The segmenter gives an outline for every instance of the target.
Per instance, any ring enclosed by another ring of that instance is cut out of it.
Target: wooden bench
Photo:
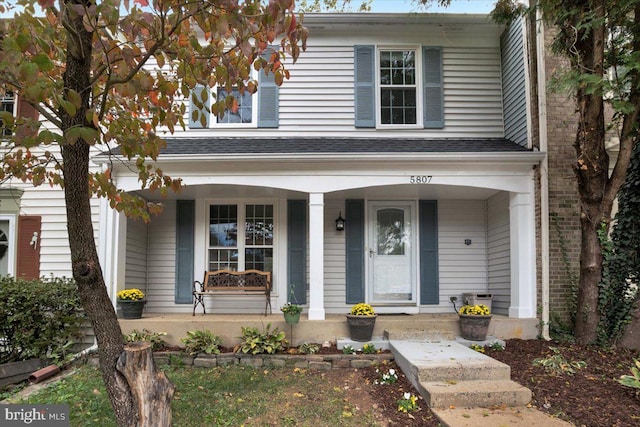
[[[206,271],[202,282],[196,280],[193,282],[192,293],[194,298],[193,315],[195,317],[195,312],[198,305],[203,306],[203,314],[206,314],[204,299],[205,296],[227,295],[250,294],[264,294],[266,299],[265,306],[265,317],[267,314],[267,307],[272,313],[270,297],[271,287],[271,273],[257,270],[248,270],[240,272],[227,270]]]

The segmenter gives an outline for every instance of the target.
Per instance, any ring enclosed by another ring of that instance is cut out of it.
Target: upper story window
[[[360,128],[398,128],[402,129],[421,127],[429,129],[442,129],[444,125],[444,109],[442,63],[442,48],[425,46],[419,47],[391,46],[355,45],[354,50],[354,67],[355,127]]]
[[[9,91],[5,91],[7,92],[0,93],[0,111],[4,112],[8,112],[15,115],[15,97],[13,93]],[[11,136],[11,130],[2,128],[2,136]],[[0,126],[3,124],[0,118]]]
[[[419,53],[415,50],[379,50],[379,89],[380,96],[379,123],[383,125],[418,125],[418,103],[419,95],[416,68],[416,58]]]
[[[222,117],[216,117],[216,123],[219,125],[255,125],[256,121],[255,113],[257,112],[256,102],[253,102],[258,98],[253,96],[246,90],[242,95],[236,86],[230,91],[237,104],[237,108],[235,111],[227,109]],[[217,88],[217,100],[224,100],[228,95],[227,90],[223,88]]]
[[[252,95],[248,91],[242,94],[235,86],[231,92],[239,108],[227,109],[222,117],[218,117],[206,110],[202,104],[202,91],[210,89],[199,85],[193,90],[197,97],[196,102],[192,97],[189,101],[189,129],[197,129],[219,127],[242,127],[277,128],[279,124],[279,88],[275,81],[273,73],[265,74],[264,70],[260,70],[257,74],[258,92]],[[229,94],[225,88],[218,87],[214,88],[217,100],[225,99]],[[211,105],[212,96],[208,96],[204,101],[206,105]]]

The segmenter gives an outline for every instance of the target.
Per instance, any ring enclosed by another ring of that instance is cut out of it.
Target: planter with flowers
[[[458,312],[459,316],[461,333],[462,338],[474,341],[482,341],[486,339],[492,316],[489,307],[483,304],[476,305],[463,305]]]
[[[281,307],[280,309],[283,313],[286,323],[291,324],[298,324],[299,320],[302,309],[303,308],[299,305],[289,302]]]
[[[349,328],[351,340],[365,342],[371,340],[377,316],[372,306],[366,303],[359,303],[353,306],[349,314],[347,314],[347,323]]]
[[[146,302],[144,293],[140,290],[135,288],[118,291],[117,296],[117,303],[120,307],[123,319],[137,319],[141,318],[143,309]]]

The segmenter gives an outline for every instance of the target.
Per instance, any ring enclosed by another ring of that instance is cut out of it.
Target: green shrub
[[[581,369],[587,366],[586,362],[582,361],[570,361],[565,358],[557,347],[550,346],[549,348],[554,354],[546,358],[538,358],[533,361],[533,365],[543,367],[548,374],[563,374],[574,375],[577,369]]]
[[[299,353],[304,354],[313,354],[317,353],[320,349],[320,345],[313,343],[305,342],[300,345],[298,349]]]
[[[640,360],[634,360],[635,366],[630,368],[632,375],[623,375],[619,378],[618,382],[623,385],[629,387],[640,389]]]
[[[56,361],[63,360],[73,352],[73,344],[82,341],[82,325],[86,320],[78,295],[75,283],[72,279],[60,278],[52,278],[37,280],[17,279],[8,276],[0,278],[0,339],[0,363],[4,363],[32,358],[41,358]]]
[[[186,345],[186,351],[193,355],[200,353],[211,354],[219,354],[220,338],[208,330],[195,330],[193,331],[187,331],[187,338],[182,338],[181,341]]]
[[[152,345],[152,350],[157,351],[162,349],[166,346],[166,342],[161,337],[168,335],[166,332],[153,332],[147,329],[143,329],[142,331],[138,331],[137,329],[133,329],[129,334],[124,335],[125,342],[150,342]]]
[[[285,333],[281,331],[276,327],[271,331],[271,324],[268,323],[264,332],[260,332],[256,327],[242,327],[241,330],[242,331],[240,351],[243,353],[260,354],[262,353],[273,354],[284,349],[287,344],[287,340],[285,338]]]

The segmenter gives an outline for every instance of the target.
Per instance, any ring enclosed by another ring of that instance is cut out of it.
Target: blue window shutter
[[[259,128],[278,128],[279,124],[279,88],[275,81],[275,77],[273,73],[266,75],[264,69],[260,69],[258,79],[258,122],[257,124]],[[270,47],[262,55],[267,59],[277,49]]]
[[[306,222],[306,217],[307,205],[306,200],[288,200],[287,229],[288,247],[287,262],[287,301],[305,305],[307,292],[306,280],[307,276],[306,267],[307,229]],[[291,290],[291,286],[293,286],[293,296],[290,294]]]
[[[207,128],[209,127],[210,105],[210,94],[207,87],[200,85],[196,85],[189,97],[190,104],[189,105],[189,128],[194,129]],[[194,101],[194,96],[197,99]]]
[[[423,95],[424,101],[424,114],[423,118],[424,128],[440,129],[444,127],[444,109],[442,67],[442,47],[431,47],[423,46],[423,71],[424,91]]]
[[[420,243],[419,247],[420,255],[420,287],[421,293],[420,304],[439,304],[439,281],[438,262],[437,201],[433,200],[420,200],[419,207]]]
[[[345,201],[345,210],[346,222],[345,233],[346,267],[346,304],[354,304],[365,301],[365,273],[364,269],[365,259],[365,204],[363,199],[350,199]]]
[[[175,303],[180,304],[192,304],[192,284],[194,279],[193,275],[194,249],[195,205],[195,201],[191,200],[176,200],[176,262]]]
[[[355,127],[364,128],[370,128],[375,127],[375,120],[376,116],[375,107],[375,47],[372,45],[356,45],[354,48],[355,85],[354,89],[355,97]]]

